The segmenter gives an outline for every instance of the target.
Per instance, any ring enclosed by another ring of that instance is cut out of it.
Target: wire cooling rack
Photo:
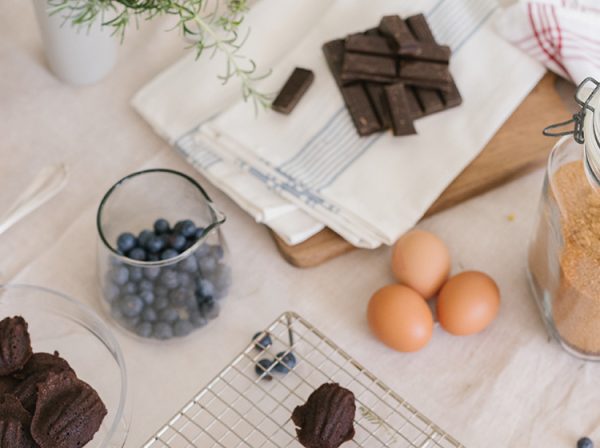
[[[353,392],[356,398],[355,435],[353,440],[344,444],[344,448],[358,447],[369,448],[389,447],[398,448],[458,448],[463,446],[394,392],[305,320],[293,312],[286,312],[264,331],[270,334],[273,345],[261,353],[252,343],[145,444],[144,448],[222,447],[227,448],[301,448],[296,439],[295,426],[290,418],[294,407],[304,403],[312,392],[324,382],[336,382]],[[255,370],[257,362],[263,358],[278,359],[292,351],[298,363],[286,374],[275,372],[271,366],[259,376]]]

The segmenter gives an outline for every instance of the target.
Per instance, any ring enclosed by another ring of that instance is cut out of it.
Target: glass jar
[[[104,307],[122,327],[142,337],[162,340],[185,336],[219,315],[219,303],[227,294],[232,281],[227,248],[221,230],[226,217],[215,206],[201,186],[186,174],[166,169],[153,169],[134,173],[120,180],[106,193],[98,209],[97,220],[99,243],[97,266]]]
[[[600,87],[593,79],[587,79],[577,88],[576,100],[583,108],[569,121],[549,128],[575,122],[575,131],[554,133],[545,132],[549,135],[563,135],[553,149],[549,157],[537,222],[529,250],[528,274],[531,287],[549,333],[571,354],[587,360],[600,360],[600,137]],[[591,90],[587,87],[591,84],[596,87]]]

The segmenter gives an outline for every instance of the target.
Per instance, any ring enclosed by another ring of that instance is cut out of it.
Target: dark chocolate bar
[[[292,111],[313,82],[314,78],[314,73],[310,70],[302,68],[296,67],[288,79],[272,104],[272,109],[277,112],[284,114],[288,114]]]
[[[376,112],[378,118],[382,126],[382,128],[386,130],[392,127],[391,117],[383,85],[379,83],[365,83],[365,86],[372,104]]]
[[[414,48],[411,48],[409,53],[405,55],[402,48],[399,51],[400,56],[407,56],[414,59],[444,63],[448,63],[451,55],[451,51],[449,47],[444,45],[439,45],[435,43],[418,42]]]
[[[399,77],[401,81],[409,85],[432,88],[437,88],[449,92],[452,79],[447,65],[430,62],[418,61],[401,61],[398,72]]]
[[[424,114],[423,110],[417,96],[416,89],[412,87],[406,86],[406,93],[410,112],[412,117],[415,119],[422,117]]]
[[[393,56],[396,54],[396,50],[389,40],[383,36],[375,35],[354,34],[347,37],[345,43],[345,50],[360,53],[366,53],[374,55]]]
[[[392,124],[393,134],[397,136],[404,135],[417,134],[413,124],[413,120],[410,109],[405,86],[403,83],[395,83],[397,84],[388,85],[383,88],[385,92],[392,120]]]
[[[396,62],[394,58],[362,54],[358,53],[346,52],[344,58],[342,69],[342,75],[347,74],[358,74],[373,75],[392,78],[396,76]]]
[[[405,55],[411,55],[418,51],[418,42],[405,22],[398,15],[393,15],[389,16],[385,16],[381,19],[379,27],[380,32],[394,41],[398,48],[399,53]]]
[[[324,44],[322,48],[329,67],[339,87],[349,113],[353,121],[357,131],[362,136],[369,135],[375,132],[381,131],[382,127],[370,102],[365,88],[362,83],[343,86],[341,76],[345,50],[344,47],[344,40],[338,39]]]
[[[444,110],[446,108],[444,103],[438,91],[433,89],[419,88],[420,89],[415,89],[416,95],[422,109],[424,115],[427,115]]]

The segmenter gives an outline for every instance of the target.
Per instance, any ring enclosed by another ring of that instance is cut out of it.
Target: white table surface
[[[70,166],[70,183],[60,195],[0,237],[0,282],[33,283],[57,289],[100,309],[95,276],[96,232],[94,218],[99,200],[108,187],[125,174],[146,167],[167,167],[184,171],[197,178],[229,218],[224,231],[231,249],[235,281],[232,295],[225,301],[221,316],[204,329],[173,345],[144,344],[115,329],[127,361],[134,412],[127,448],[141,445],[245,346],[252,335],[286,310],[294,310],[308,319],[416,407],[469,447],[572,447],[580,436],[591,435],[600,443],[600,383],[599,366],[573,359],[548,339],[526,281],[526,249],[544,173],[537,172],[424,221],[420,226],[438,233],[448,244],[453,255],[454,270],[475,269],[486,271],[498,281],[503,296],[499,319],[482,334],[463,338],[451,336],[438,327],[428,347],[415,354],[397,354],[377,342],[368,331],[365,316],[366,303],[374,290],[393,281],[389,266],[390,248],[354,252],[315,269],[299,270],[283,262],[265,228],[256,224],[227,198],[205,182],[138,117],[128,103],[133,93],[156,73],[184,53],[176,33],[165,33],[165,21],[143,24],[139,32],[132,29],[120,51],[119,65],[106,80],[94,86],[77,89],[60,83],[47,71],[31,6],[27,0],[7,0],[0,11],[0,210],[4,210],[44,164],[62,162]]]

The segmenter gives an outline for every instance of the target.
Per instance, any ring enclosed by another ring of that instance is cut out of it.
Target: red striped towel
[[[520,0],[519,2],[507,8],[499,18],[496,24],[498,32],[510,42],[557,74],[578,84],[588,75],[600,80],[600,0],[546,0],[542,1]]]

